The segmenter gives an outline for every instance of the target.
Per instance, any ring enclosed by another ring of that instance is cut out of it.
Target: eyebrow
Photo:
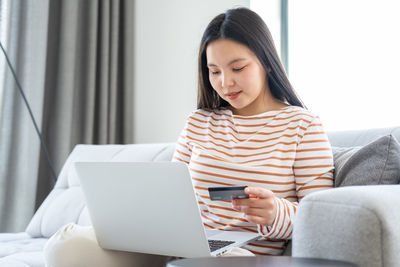
[[[229,62],[228,65],[230,65],[236,62],[245,60],[245,58],[237,58],[239,59],[235,59]],[[217,65],[213,63],[208,63],[207,66],[210,67],[210,66],[217,67]]]

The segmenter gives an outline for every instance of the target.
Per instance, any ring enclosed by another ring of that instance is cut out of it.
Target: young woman
[[[211,229],[248,231],[259,232],[264,238],[249,244],[244,247],[255,254],[270,255],[278,255],[282,253],[286,241],[291,238],[295,213],[300,199],[311,192],[332,187],[333,167],[333,160],[331,148],[319,118],[307,111],[293,90],[280,61],[267,26],[257,14],[248,9],[240,8],[229,10],[213,19],[206,29],[201,42],[199,56],[199,68],[198,109],[189,116],[185,127],[178,141],[174,159],[185,162],[189,165],[192,180],[205,227]],[[247,184],[246,192],[253,198],[233,201],[210,201],[207,188],[218,186],[237,186]]]
[[[262,235],[261,239],[250,243],[237,252],[231,251],[225,255],[281,255],[287,240],[291,238],[294,217],[299,200],[309,193],[332,187],[333,167],[332,151],[326,135],[318,118],[306,110],[290,85],[275,48],[267,26],[257,14],[245,8],[236,8],[215,17],[207,27],[201,41],[199,54],[198,109],[190,115],[179,138],[173,160],[188,163],[204,226],[209,229],[232,230],[258,232]],[[47,266],[162,266],[168,259],[160,256],[102,250],[97,243],[92,228],[70,224],[59,230],[48,242],[45,248],[45,257]],[[247,185],[246,193],[250,194],[252,198],[230,201],[211,201],[207,192],[208,187]]]

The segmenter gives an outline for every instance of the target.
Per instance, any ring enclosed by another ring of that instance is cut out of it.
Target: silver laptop
[[[179,162],[76,162],[75,165],[77,174],[81,184],[96,236],[101,247],[107,249],[165,255],[184,257],[197,257],[218,256],[232,246],[241,246],[261,236],[257,233],[210,230],[204,229],[187,165]],[[226,245],[216,249],[211,243],[222,243]]]

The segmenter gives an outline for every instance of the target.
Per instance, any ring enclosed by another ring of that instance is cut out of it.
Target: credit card
[[[223,187],[209,187],[208,189],[211,201],[216,201],[225,200],[242,199],[249,198],[249,194],[245,194],[244,189],[248,186],[227,186]]]

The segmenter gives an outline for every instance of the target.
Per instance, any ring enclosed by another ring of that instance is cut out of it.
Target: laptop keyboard
[[[231,244],[235,242],[234,241],[230,241],[216,240],[208,240],[210,249],[211,253],[212,252],[226,246]]]

